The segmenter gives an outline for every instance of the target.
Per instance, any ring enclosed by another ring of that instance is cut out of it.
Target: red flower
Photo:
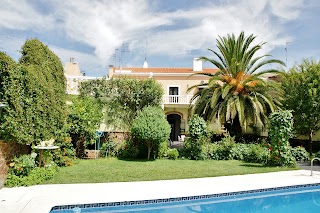
[[[20,167],[16,168],[20,171],[23,169]]]
[[[275,159],[278,160],[280,158],[277,156],[275,156]]]

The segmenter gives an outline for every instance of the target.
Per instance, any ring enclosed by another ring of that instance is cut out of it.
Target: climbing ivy
[[[270,141],[271,145],[270,150],[271,157],[270,164],[276,166],[294,166],[296,162],[291,152],[291,149],[289,145],[289,139],[291,136],[293,125],[292,116],[293,118],[292,112],[288,110],[283,111],[278,111],[274,112],[269,116],[270,126],[269,133]]]
[[[2,109],[1,120],[1,136],[7,140],[14,141],[25,144],[37,144],[39,141],[57,137],[57,133],[63,128],[66,116],[66,107],[65,102],[66,98],[65,91],[65,79],[62,65],[58,57],[45,45],[36,39],[31,39],[26,41],[21,50],[22,55],[18,63],[13,60],[4,53],[0,53],[0,83],[1,101],[7,106]]]

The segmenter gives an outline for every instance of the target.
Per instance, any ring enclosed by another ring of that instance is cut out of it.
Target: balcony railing
[[[193,96],[191,95],[164,95],[163,98],[163,104],[190,104],[190,101]],[[193,102],[194,104],[194,101]]]

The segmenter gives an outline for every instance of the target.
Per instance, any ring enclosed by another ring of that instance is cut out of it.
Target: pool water
[[[252,191],[236,193],[228,193],[220,195],[208,196],[201,196],[206,198],[198,199],[199,196],[194,197],[190,197],[186,200],[176,199],[165,199],[165,201],[157,202],[158,200],[138,202],[139,204],[132,203],[123,205],[107,206],[102,207],[100,206],[85,208],[80,208],[84,205],[78,207],[66,209],[54,209],[59,207],[54,207],[51,213],[98,212],[98,213],[115,212],[134,212],[145,213],[149,212],[160,213],[181,213],[196,212],[207,213],[212,212],[216,213],[253,212],[268,212],[272,213],[295,212],[306,212],[311,213],[316,212],[320,212],[320,186],[312,186],[308,187],[302,187],[277,190],[272,189],[267,191],[263,190],[257,190],[253,193]]]

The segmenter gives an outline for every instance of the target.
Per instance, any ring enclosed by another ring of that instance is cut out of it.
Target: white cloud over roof
[[[128,42],[131,56],[127,63],[133,64],[138,63],[142,65],[144,59],[143,54],[145,50],[145,31],[148,30],[148,54],[155,56],[177,57],[190,54],[193,50],[203,54],[207,48],[214,48],[216,37],[230,33],[237,34],[244,30],[248,34],[252,33],[258,36],[257,41],[268,41],[263,53],[268,52],[277,47],[284,46],[286,42],[295,39],[294,35],[286,34],[286,24],[298,19],[304,8],[304,0],[259,0],[199,1],[199,6],[188,8],[174,8],[174,1],[172,1],[173,10],[166,10],[161,6],[161,2],[142,0],[101,0],[97,1],[87,0],[75,1],[49,0],[45,2],[33,0],[23,0],[17,1],[3,0],[0,10],[0,32],[14,30],[22,35],[26,31],[28,37],[33,34],[37,37],[43,35],[45,41],[51,44],[64,63],[70,57],[74,57],[80,62],[80,66],[84,65],[90,69],[103,69],[113,61],[112,57],[116,48],[120,48],[122,43]],[[92,49],[92,51],[80,50],[76,47],[72,47],[62,41],[60,42],[50,37],[50,32],[54,32],[52,36],[58,33],[64,35],[67,40],[71,40]],[[4,44],[1,48],[7,48]],[[5,43],[6,38],[2,38]],[[16,39],[13,37],[8,40]]]

